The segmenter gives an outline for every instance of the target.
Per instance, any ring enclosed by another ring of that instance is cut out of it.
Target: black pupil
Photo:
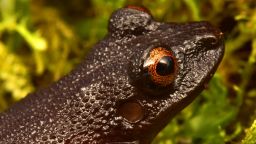
[[[169,56],[163,56],[159,61],[156,67],[156,70],[157,74],[162,75],[160,76],[165,76],[170,74],[173,73],[174,69],[174,63],[173,59]]]

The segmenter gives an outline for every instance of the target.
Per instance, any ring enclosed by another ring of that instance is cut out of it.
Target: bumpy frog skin
[[[68,144],[83,143],[87,144],[124,143],[149,144],[156,135],[171,119],[176,114],[186,106],[204,89],[204,85],[207,83],[214,73],[223,56],[224,48],[222,33],[207,22],[194,22],[181,24],[173,23],[162,23],[155,21],[149,13],[138,8],[131,7],[119,9],[113,13],[109,21],[108,33],[106,37],[93,47],[91,51],[80,65],[69,74],[47,88],[37,91],[31,94],[8,110],[0,115],[0,144],[24,144],[59,143]],[[166,56],[164,60],[168,61],[171,66],[162,65],[156,68],[162,56]],[[147,66],[147,62],[152,65]]]

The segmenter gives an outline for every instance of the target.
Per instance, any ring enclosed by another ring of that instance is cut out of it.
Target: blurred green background
[[[226,49],[224,58],[217,72],[209,84],[207,88],[196,100],[173,119],[170,123],[155,139],[153,143],[158,144],[198,144],[247,143],[256,144],[256,117],[256,0],[144,0],[140,1],[132,0],[25,0],[0,0],[0,111],[4,111],[11,105],[24,97],[29,93],[41,87],[45,87],[50,83],[57,80],[62,76],[68,73],[73,67],[79,63],[90,49],[98,40],[102,39],[107,32],[107,25],[110,14],[115,10],[126,5],[142,5],[148,8],[156,19],[160,21],[171,22],[180,22],[205,20],[210,22],[221,29],[225,36],[225,41]]]

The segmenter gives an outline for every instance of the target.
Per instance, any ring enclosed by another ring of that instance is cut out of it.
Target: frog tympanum
[[[104,144],[108,143],[125,144],[131,143],[142,144],[150,143],[156,135],[171,119],[176,114],[186,106],[204,89],[204,85],[210,80],[217,68],[223,56],[224,50],[224,45],[222,33],[216,28],[207,22],[171,23],[163,23],[155,21],[150,13],[146,10],[136,7],[126,7],[115,11],[110,18],[108,28],[108,35],[94,46],[84,60],[70,73],[48,87],[37,91],[31,94],[0,115],[0,144],[33,144],[54,143],[73,144],[77,143],[92,144]]]

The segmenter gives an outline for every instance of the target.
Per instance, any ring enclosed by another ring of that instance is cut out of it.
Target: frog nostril
[[[205,46],[203,45],[205,45],[209,47],[210,45],[210,47],[214,47],[219,44],[221,40],[220,41],[221,37],[220,35],[205,35],[199,39],[198,44]]]
[[[218,44],[219,40],[218,41],[217,37],[211,37],[207,40],[211,45],[214,45]]]

